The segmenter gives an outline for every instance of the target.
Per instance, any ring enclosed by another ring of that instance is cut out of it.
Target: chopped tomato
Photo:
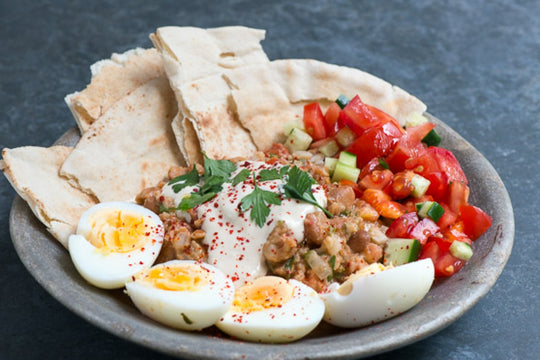
[[[357,157],[357,167],[361,168],[365,165],[372,159],[382,157],[390,153],[397,143],[402,135],[400,130],[393,123],[389,122],[371,128],[367,130],[352,143],[346,150],[356,155]]]
[[[341,109],[337,103],[333,102],[326,111],[324,118],[325,120],[325,127],[327,136],[331,136],[335,135],[340,128],[338,124],[338,120]]]
[[[315,141],[326,138],[325,119],[321,109],[318,103],[314,102],[304,106],[304,111],[303,118],[304,126],[306,131]]]
[[[416,224],[409,234],[409,237],[419,240],[422,245],[426,243],[429,237],[439,232],[439,227],[434,221],[429,218],[424,218]]]
[[[401,204],[397,202],[391,200],[390,195],[386,194],[384,191],[375,189],[366,189],[362,195],[362,199],[367,202],[382,216],[391,219],[397,219],[406,212],[406,208]]]
[[[439,229],[443,230],[447,228],[456,222],[458,215],[451,210],[450,209],[445,203],[440,203],[444,210],[444,212],[440,219],[438,220],[437,225],[441,228]]]
[[[441,238],[430,237],[425,245],[423,246],[419,256],[419,259],[431,258],[433,262],[435,270],[435,277],[448,277],[459,271],[464,266],[464,261],[452,256],[449,251],[441,248],[437,240]],[[441,245],[446,246],[442,242]]]
[[[343,109],[340,113],[339,118],[340,123],[347,126],[359,136],[366,130],[377,125],[381,124],[383,120],[374,115],[368,106],[364,103],[362,101],[358,95],[357,95],[350,100],[350,101]]]
[[[485,233],[492,223],[492,218],[482,210],[480,208],[470,205],[461,205],[459,210],[460,215],[463,222],[463,229],[464,233],[468,235],[471,240],[475,240]]]
[[[439,167],[442,171],[446,173],[450,182],[461,182],[467,185],[467,179],[458,161],[455,157],[451,151],[438,147],[433,146],[428,148],[428,152],[431,153],[438,163]]]
[[[390,189],[390,192],[394,199],[400,200],[406,198],[411,195],[411,194],[414,189],[414,185],[412,185],[412,180],[415,174],[411,171],[404,171],[398,173],[394,175]]]
[[[378,158],[373,158],[362,168],[359,177],[361,179],[368,175],[372,172],[376,170],[380,170],[381,171],[385,169],[381,164],[380,159]]]
[[[436,171],[422,175],[431,182],[426,192],[426,194],[432,195],[435,200],[439,201],[443,200],[445,195],[448,188],[448,177],[444,172]]]
[[[359,183],[360,186],[365,189],[377,189],[382,190],[391,183],[394,176],[390,170],[385,169],[381,170],[375,170],[370,173],[362,178]]]
[[[468,186],[461,182],[453,182],[448,185],[447,199],[446,203],[447,203],[451,211],[455,212],[455,213],[459,214],[460,205],[461,206],[468,204],[469,190]]]
[[[389,155],[386,160],[392,170],[398,172],[406,169],[411,169],[416,166],[407,166],[407,162],[412,158],[413,159],[417,158],[421,153],[425,151],[425,145],[421,141],[426,134],[433,129],[434,125],[429,123],[427,123],[414,127],[408,128],[400,139],[397,145]]]
[[[383,122],[392,122],[398,128],[399,128],[402,133],[405,133],[405,130],[404,130],[396,119],[383,111],[373,106],[366,104],[368,108],[372,113],[375,116]]]
[[[459,241],[464,242],[470,245],[472,244],[472,240],[469,237],[464,231],[464,226],[463,222],[458,220],[446,229],[443,233],[444,237],[450,244],[454,241]]]
[[[419,220],[416,212],[409,212],[402,215],[391,223],[385,234],[391,238],[408,238],[411,231],[414,227],[418,224]]]

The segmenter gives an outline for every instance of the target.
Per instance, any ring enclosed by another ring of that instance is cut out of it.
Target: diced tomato
[[[443,233],[444,237],[450,244],[454,241],[459,241],[464,242],[470,245],[472,244],[472,240],[469,237],[464,231],[464,225],[462,221],[458,220],[446,229]]]
[[[441,171],[445,172],[448,177],[448,182],[461,182],[467,185],[468,181],[458,161],[455,157],[453,153],[449,150],[438,147],[433,146],[428,148],[428,150],[434,157],[438,163],[439,167]]]
[[[437,223],[441,230],[444,230],[453,224],[454,224],[458,217],[458,215],[451,210],[450,209],[445,203],[440,203],[444,210],[443,214]]]
[[[482,210],[480,208],[470,205],[462,205],[459,209],[460,214],[463,222],[463,229],[464,233],[468,235],[471,240],[475,240],[485,233],[492,223],[492,218]]]
[[[402,135],[400,130],[393,123],[389,122],[371,128],[367,130],[352,143],[346,150],[357,155],[357,167],[361,168],[374,158],[382,157],[390,153],[399,140]]]
[[[359,183],[360,187],[364,189],[377,189],[382,190],[388,185],[392,182],[394,175],[390,170],[384,169],[382,170],[375,170],[370,173],[362,178]]]
[[[305,129],[306,131],[315,141],[326,138],[325,119],[321,109],[317,102],[313,102],[304,106],[303,120]]]
[[[444,199],[444,197],[448,188],[448,177],[444,172],[436,171],[422,175],[431,182],[426,192],[426,194],[432,195],[435,200],[439,202]]]
[[[446,244],[442,243],[443,239],[436,237],[430,237],[425,245],[423,246],[419,256],[419,259],[431,258],[433,262],[435,270],[435,277],[448,277],[459,271],[463,266],[465,262],[451,255],[449,251],[442,249],[446,247]],[[441,249],[440,245],[444,246]]]
[[[386,235],[391,238],[408,238],[411,231],[418,223],[419,220],[416,212],[410,212],[402,215],[391,223],[389,227],[386,232]]]
[[[450,210],[458,214],[459,212],[460,206],[466,205],[468,204],[469,190],[468,186],[462,182],[458,182],[454,181],[448,185],[447,199],[446,203],[449,205]]]
[[[415,212],[417,211],[416,206],[416,204],[422,203],[428,201],[434,201],[433,197],[429,195],[424,195],[418,198],[410,197],[405,200],[403,204],[409,212]]]
[[[429,237],[435,234],[439,231],[439,226],[432,220],[428,218],[424,218],[416,224],[409,234],[409,237],[419,240],[422,245],[426,243]]]
[[[390,195],[386,194],[384,191],[375,189],[366,189],[362,195],[362,199],[367,202],[382,216],[391,219],[396,219],[402,215],[406,212],[406,208],[401,204],[397,202],[391,200]]]
[[[408,128],[403,135],[394,149],[389,155],[386,160],[390,167],[395,173],[406,169],[412,169],[417,166],[407,166],[407,162],[412,158],[413,159],[417,158],[420,154],[424,152],[426,147],[421,141],[424,136],[433,128],[433,124],[426,123],[416,127]]]
[[[398,128],[399,128],[402,133],[405,133],[405,130],[404,130],[396,119],[383,111],[373,106],[366,104],[368,108],[372,113],[374,115],[383,122],[392,122]]]
[[[465,263],[466,262],[453,256],[449,251],[440,256],[437,260],[435,264],[435,277],[449,277],[460,271]]]
[[[394,175],[391,186],[390,192],[394,199],[399,200],[404,199],[410,195],[414,189],[414,185],[412,185],[412,180],[415,174],[411,171],[403,171]]]
[[[359,136],[366,130],[382,123],[384,121],[373,114],[368,106],[364,103],[362,101],[358,95],[355,95],[339,114],[339,122],[344,125],[348,126],[352,130]]]
[[[338,122],[338,118],[341,111],[340,107],[337,103],[333,102],[326,111],[324,118],[325,118],[325,127],[327,136],[331,136],[335,135],[340,128]]]
[[[384,170],[384,168],[381,164],[379,160],[379,158],[372,158],[367,164],[362,167],[359,177],[361,179],[366,176],[373,172],[375,170],[380,170],[380,171]]]
[[[434,157],[432,152],[428,149],[423,151],[417,156],[409,158],[405,162],[405,167],[416,172],[424,177],[431,173],[441,172],[439,165],[436,158]]]
[[[412,127],[408,127],[406,130],[407,137],[406,138],[409,146],[414,145],[421,142],[424,137],[432,130],[435,128],[435,124],[428,122]]]

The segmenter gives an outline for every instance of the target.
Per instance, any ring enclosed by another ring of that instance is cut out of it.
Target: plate
[[[437,126],[437,130],[443,139],[441,146],[453,151],[468,177],[471,190],[470,203],[482,208],[493,217],[493,226],[473,244],[474,255],[462,270],[451,278],[437,281],[422,302],[409,311],[397,317],[372,326],[351,330],[339,329],[323,324],[307,337],[294,343],[282,345],[248,343],[230,339],[215,330],[199,333],[184,332],[168,328],[141,315],[122,290],[109,291],[96,288],[85,282],[76,271],[66,250],[49,234],[20,197],[15,198],[10,215],[10,228],[12,240],[20,259],[35,279],[57,300],[78,315],[95,325],[117,336],[169,355],[188,358],[233,359],[290,359],[309,358],[314,359],[361,358],[392,350],[423,339],[450,325],[478,302],[494,284],[504,268],[512,248],[514,236],[514,217],[510,199],[506,189],[494,168],[479,152],[458,134],[435,117],[428,115]],[[77,128],[73,128],[58,140],[57,144],[74,145],[79,137]]]

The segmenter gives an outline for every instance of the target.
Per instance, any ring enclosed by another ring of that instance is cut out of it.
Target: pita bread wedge
[[[146,49],[136,48],[121,54],[114,53],[109,59],[99,61],[91,66],[92,79],[90,83],[84,90],[66,95],[65,100],[77,122],[82,135],[92,123],[102,115],[115,103],[143,84],[164,74],[163,64],[160,55],[156,49]]]
[[[170,125],[173,118],[177,113],[177,107],[174,95],[166,77],[162,76],[148,82],[136,89],[113,105],[109,110],[93,123],[83,135],[73,151],[61,167],[61,174],[68,178],[82,190],[96,197],[100,202],[117,200],[122,201],[132,201],[140,191],[149,186],[153,186],[163,179],[171,166],[183,166],[184,162],[176,144]]]
[[[248,64],[267,63],[268,59],[260,44],[266,31],[236,26],[209,29],[187,27],[162,27],[150,36],[155,46],[162,54],[166,73],[175,92],[182,116],[176,117],[172,125],[180,148],[188,163],[202,162],[201,150],[210,157],[217,158],[248,156],[257,150],[249,134],[236,119],[231,109],[230,90],[225,81],[221,78],[221,74],[231,69],[242,67]]]
[[[424,113],[426,106],[419,100],[398,87],[394,86],[383,80],[357,69],[330,64],[314,60],[291,59],[289,60],[278,60],[265,64],[253,65],[229,71],[224,75],[230,86],[239,120],[249,132],[259,150],[269,148],[273,143],[285,140],[282,132],[283,124],[291,119],[302,117],[304,104],[315,101],[324,102],[334,101],[341,93],[351,97],[358,94],[363,101],[379,108],[394,117],[403,125],[408,115],[414,112]]]
[[[78,221],[83,212],[98,202],[94,198],[70,185],[66,179],[61,177],[58,172],[62,164],[73,148],[62,146],[55,146],[48,148],[27,146],[13,149],[3,149],[2,153],[3,161],[0,161],[0,167],[6,177],[18,194],[26,201],[37,218],[45,225],[47,229],[66,249],[69,235],[75,233]]]

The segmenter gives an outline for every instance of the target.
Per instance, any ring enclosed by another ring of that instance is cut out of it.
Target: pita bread
[[[230,91],[221,74],[231,69],[240,68],[248,64],[267,63],[268,59],[260,44],[265,35],[265,31],[238,26],[204,29],[189,27],[162,27],[150,36],[157,49],[161,52],[166,72],[176,96],[182,116],[175,117],[173,126],[179,146],[188,163],[202,162],[202,151],[212,158],[247,156],[255,152],[256,148],[253,143],[248,132],[237,121],[231,109]],[[196,135],[197,143],[192,135]]]
[[[13,149],[3,149],[2,153],[3,159],[0,163],[0,167],[8,180],[16,191],[28,204],[35,215],[46,227],[49,232],[67,248],[69,234],[75,233],[78,221],[83,212],[97,203],[95,199],[70,185],[66,179],[61,177],[58,172],[61,165],[71,152],[73,148],[62,146],[55,146],[47,148],[27,146]]]
[[[379,108],[395,118],[402,124],[411,113],[416,112],[423,113],[427,108],[421,101],[399,88],[381,79],[357,69],[330,64],[314,60],[298,59],[278,60],[265,64],[254,65],[232,70],[224,74],[230,86],[239,120],[249,132],[254,142],[260,150],[268,149],[274,142],[280,142],[284,140],[282,132],[283,124],[291,119],[303,117],[303,105],[313,101],[326,102],[334,101],[341,93],[351,97],[358,94],[363,101]]]
[[[91,66],[92,79],[89,85],[82,91],[69,94],[64,99],[76,120],[81,133],[85,132],[91,124],[108,110],[114,104],[140,86],[151,80],[164,75],[163,63],[160,55],[155,48],[146,50],[139,48],[120,54],[114,53],[110,59],[99,61]]]
[[[132,201],[143,188],[155,185],[165,177],[170,167],[185,165],[177,146],[169,123],[177,113],[176,101],[166,77],[162,76],[148,82],[133,91],[115,104],[88,128],[73,151],[61,167],[61,174],[67,177],[82,190],[96,197],[100,202],[109,201]]]

